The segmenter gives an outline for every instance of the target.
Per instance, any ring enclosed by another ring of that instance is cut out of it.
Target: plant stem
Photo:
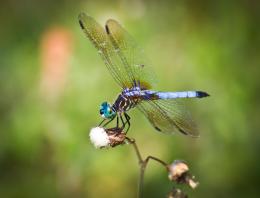
[[[138,160],[140,168],[139,182],[138,187],[138,197],[141,198],[143,193],[144,179],[144,174],[148,163],[150,159],[155,161],[161,164],[162,165],[168,170],[168,164],[165,162],[156,157],[150,156],[146,157],[146,158],[144,161],[141,155],[137,145],[135,141],[135,139],[130,138],[126,137],[126,138],[130,144],[132,144],[136,153]]]

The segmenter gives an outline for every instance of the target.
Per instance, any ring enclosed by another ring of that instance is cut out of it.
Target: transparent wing
[[[84,32],[92,43],[97,49],[100,55],[103,59],[108,69],[113,77],[119,85],[123,88],[130,88],[140,83],[140,87],[146,89],[151,88],[152,81],[150,77],[152,72],[148,71],[148,65],[144,60],[142,51],[128,34],[116,21],[112,20],[107,21],[106,30],[100,25],[91,17],[83,13],[79,14],[79,21],[80,25]]]
[[[189,135],[193,137],[198,137],[199,135],[197,128],[190,114],[186,109],[184,105],[179,101],[175,99],[173,100],[152,100],[142,101],[139,105],[138,103],[137,107],[147,118],[156,130],[162,132],[162,133],[173,134],[177,131],[178,131],[186,135]]]
[[[122,65],[121,60],[118,56],[104,28],[96,22],[93,18],[89,16],[84,13],[81,13],[78,18],[79,18],[79,22],[82,29],[86,35],[92,43],[95,46],[103,60],[104,60],[105,64],[113,77],[116,81],[122,88],[126,88],[130,84],[130,80],[126,71]]]
[[[154,84],[156,80],[155,76],[150,66],[149,62],[145,56],[144,51],[142,50],[131,36],[117,21],[111,19],[106,22],[106,30],[109,37],[117,53],[121,60],[123,66],[127,73],[131,83],[133,83],[130,86],[140,85],[141,89],[150,89]]]

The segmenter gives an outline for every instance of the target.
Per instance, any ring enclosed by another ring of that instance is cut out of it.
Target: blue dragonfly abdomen
[[[146,94],[143,94],[148,97],[143,98],[149,100],[152,98],[157,99],[169,99],[186,98],[200,98],[209,96],[206,92],[198,91],[190,91],[172,92],[162,92],[150,90],[146,90],[142,91]]]
[[[194,97],[200,98],[208,96],[208,94],[204,92],[200,91],[192,91],[172,92],[162,92],[150,90],[142,90],[138,87],[128,89],[124,89],[122,92],[118,97],[113,105],[114,110],[117,112],[122,113],[120,112],[125,112],[136,106],[137,104],[143,100],[145,101],[150,100],[165,100],[183,98],[196,98]]]

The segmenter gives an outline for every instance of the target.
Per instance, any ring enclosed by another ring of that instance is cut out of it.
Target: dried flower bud
[[[173,181],[173,180],[176,181],[184,174],[189,171],[189,167],[188,166],[185,162],[179,160],[175,160],[172,164],[168,166],[169,172],[169,179]]]
[[[179,189],[178,189],[174,187],[168,195],[167,198],[188,198],[188,196]]]
[[[126,137],[124,132],[119,128],[113,128],[107,129],[100,127],[94,127],[96,128],[92,128],[89,135],[90,137],[91,142],[93,143],[96,148],[114,147],[121,144],[124,144],[125,138]]]
[[[189,172],[189,168],[187,164],[183,161],[179,160],[175,160],[171,165],[168,165],[169,177],[169,178],[171,181],[175,181],[178,183],[185,183],[191,187],[193,189],[197,187],[199,183],[194,181],[194,176],[192,176]]]
[[[125,142],[126,134],[119,128],[109,128],[111,129],[106,129],[107,135],[108,133],[109,140],[109,144],[111,147],[115,147],[115,146],[124,144]]]

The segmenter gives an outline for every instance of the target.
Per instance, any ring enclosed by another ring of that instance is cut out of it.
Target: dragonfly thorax
[[[135,88],[131,89],[127,89],[123,90],[121,94],[119,94],[116,100],[112,106],[112,108],[113,110],[120,114],[129,110],[134,107],[139,103],[142,98],[142,92],[141,94],[140,90],[136,90]]]

